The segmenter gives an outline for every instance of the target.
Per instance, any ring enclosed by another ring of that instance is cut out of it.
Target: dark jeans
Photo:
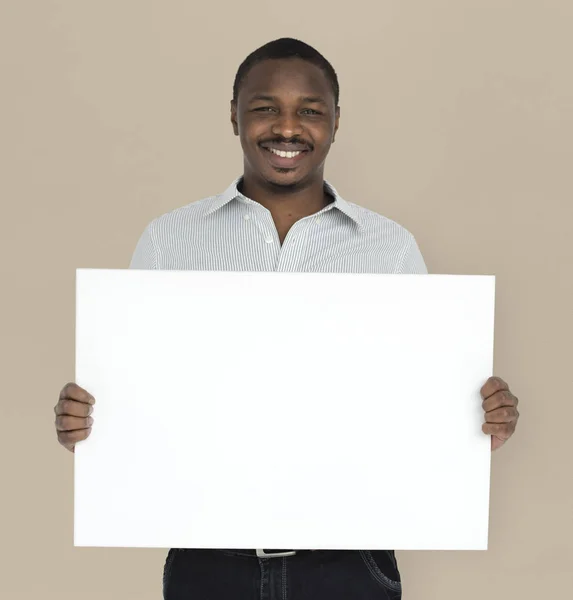
[[[163,575],[163,595],[165,600],[400,600],[402,595],[399,571],[393,551],[380,550],[372,551],[299,551],[295,556],[267,558],[258,558],[253,550],[171,549],[168,554]]]

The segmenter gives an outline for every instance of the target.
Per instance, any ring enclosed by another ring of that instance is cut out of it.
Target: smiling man
[[[301,41],[285,38],[268,43],[248,56],[237,71],[231,104],[231,123],[244,151],[244,172],[223,193],[201,199],[154,219],[142,233],[131,262],[131,268],[146,269],[423,274],[427,271],[414,237],[400,225],[374,212],[343,199],[323,176],[325,162],[339,126],[340,113],[338,80],[333,67],[319,52]],[[171,549],[164,568],[164,599],[169,600],[340,600],[401,599],[401,581],[394,551],[228,550]],[[95,401],[89,392],[72,383],[65,385],[55,408],[58,439],[71,452],[77,442],[88,438],[92,427],[91,406]],[[481,389],[485,419],[482,432],[492,436],[492,451],[498,448],[512,435],[518,418],[517,399],[500,378],[490,378]]]
[[[269,211],[273,219],[281,245],[292,226],[304,218],[317,213],[332,203],[336,203],[336,195],[326,187],[323,179],[324,165],[339,126],[338,87],[334,72],[326,64],[323,70],[314,63],[294,57],[287,60],[271,59],[253,63],[248,72],[243,65],[239,71],[231,104],[231,120],[234,132],[240,139],[244,155],[244,174],[238,190],[248,198],[255,200]],[[289,41],[274,44],[277,50],[288,47]]]

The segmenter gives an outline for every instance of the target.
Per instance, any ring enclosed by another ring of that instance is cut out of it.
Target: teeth
[[[273,153],[281,157],[286,158],[292,158],[300,154],[301,153],[300,151],[294,152],[289,152],[279,151],[272,148],[268,149]]]

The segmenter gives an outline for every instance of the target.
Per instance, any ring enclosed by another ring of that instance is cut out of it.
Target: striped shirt
[[[147,225],[137,244],[129,268],[142,269],[228,271],[316,272],[341,273],[426,274],[427,269],[413,235],[404,228],[386,217],[343,199],[329,182],[324,179],[324,190],[335,199],[320,211],[295,222],[281,245],[271,212],[239,191],[238,186],[242,180],[242,176],[234,180],[224,193],[192,202],[156,218]]]

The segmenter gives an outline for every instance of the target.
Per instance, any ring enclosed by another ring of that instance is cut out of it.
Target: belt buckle
[[[256,556],[260,558],[274,558],[292,556],[296,555],[297,551],[296,550],[285,552],[267,553],[262,549],[256,549]]]

